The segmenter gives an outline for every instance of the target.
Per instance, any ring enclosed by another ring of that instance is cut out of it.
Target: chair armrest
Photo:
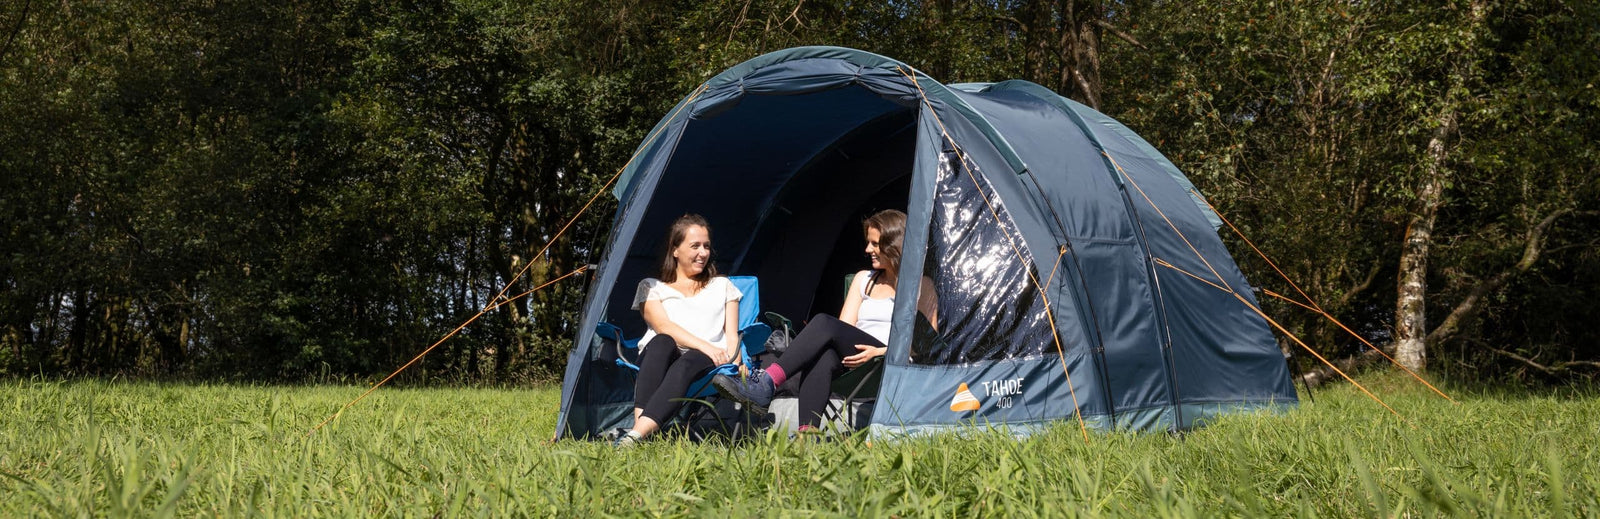
[[[600,353],[602,359],[609,359],[619,366],[638,372],[639,368],[635,363],[628,361],[629,357],[637,357],[639,339],[625,339],[621,328],[611,323],[601,322],[596,325],[596,335],[615,344],[614,348],[604,348]]]
[[[841,374],[831,382],[831,392],[844,396],[846,400],[852,400],[861,395],[870,394],[875,398],[879,391],[883,374],[884,356],[878,356],[857,367]]]
[[[773,328],[765,323],[757,322],[746,327],[740,331],[740,344],[744,354],[748,357],[752,357],[765,352],[765,345],[767,340],[773,332]]]

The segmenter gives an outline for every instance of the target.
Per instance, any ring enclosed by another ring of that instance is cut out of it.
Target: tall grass
[[[12,380],[0,385],[0,516],[543,516],[649,515],[918,516],[1444,516],[1600,515],[1600,399],[1593,395],[1466,394],[1453,405],[1390,375],[1364,380],[1406,417],[1404,422],[1348,387],[1317,393],[1316,402],[1284,415],[1234,416],[1181,437],[1158,434],[1099,434],[1086,444],[1071,422],[1024,440],[985,430],[894,443],[851,438],[830,442],[792,442],[776,433],[734,446],[659,439],[627,452],[588,442],[549,442],[559,397],[553,388],[529,390],[437,389],[379,391],[316,435],[306,430],[361,391],[358,387],[255,387]]]

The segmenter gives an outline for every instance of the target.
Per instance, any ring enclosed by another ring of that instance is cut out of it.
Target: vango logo
[[[956,412],[975,411],[981,408],[981,404],[971,392],[967,384],[961,383],[949,407],[951,411]]]

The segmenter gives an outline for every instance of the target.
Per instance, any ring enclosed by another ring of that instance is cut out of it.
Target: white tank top
[[[868,277],[862,294],[863,298],[858,310],[855,326],[875,338],[886,346],[891,330],[891,322],[894,305],[894,296],[878,299],[869,297],[877,271],[864,271]]]

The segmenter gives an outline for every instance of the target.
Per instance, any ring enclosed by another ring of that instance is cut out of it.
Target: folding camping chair
[[[765,344],[772,331],[772,327],[757,320],[760,311],[759,282],[755,276],[730,276],[729,279],[742,294],[739,306],[739,357],[744,366],[753,366],[754,358],[765,351]],[[614,350],[601,352],[604,357],[616,357],[612,360],[620,367],[636,372],[640,369],[637,363],[639,356],[639,338],[627,339],[620,327],[610,323],[602,322],[597,325],[596,333],[603,339],[614,343]],[[716,374],[739,375],[739,366],[733,363],[727,363],[716,367],[690,384],[683,398],[693,401],[707,401],[718,396],[710,381]],[[691,424],[697,421],[701,413],[713,410],[716,405],[684,405],[676,420],[686,424]]]
[[[848,429],[856,429],[858,421],[853,411],[853,404],[866,404],[875,403],[881,384],[883,372],[883,356],[870,360],[866,363],[853,369],[846,371],[832,381],[830,388],[831,394],[843,397],[843,401],[830,399],[824,410],[823,423],[844,423]],[[847,298],[857,272],[844,276],[845,293]]]
[[[845,423],[849,429],[856,429],[860,420],[852,412],[852,404],[859,403],[875,404],[879,393],[884,372],[884,357],[880,356],[842,374],[831,383],[831,393],[844,397],[841,401],[830,400],[825,410],[824,423]],[[943,350],[945,341],[925,315],[918,312],[915,316],[913,326],[913,344],[928,344],[933,350]],[[849,274],[845,279],[847,291],[856,274]]]
[[[884,363],[882,357],[877,357],[856,368],[848,370],[832,381],[830,389],[832,394],[840,396],[842,400],[830,400],[824,411],[823,423],[844,423],[848,431],[858,428],[859,422],[852,406],[858,404],[875,404],[882,380]]]

